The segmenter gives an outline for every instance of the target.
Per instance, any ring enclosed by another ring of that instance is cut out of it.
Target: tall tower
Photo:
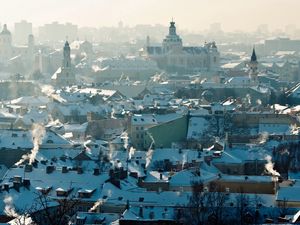
[[[63,49],[63,63],[62,67],[65,68],[70,68],[71,66],[71,62],[70,51],[71,53],[70,47],[68,41],[66,41]]]
[[[51,79],[56,83],[53,83],[57,86],[67,86],[75,84],[76,82],[75,74],[74,73],[71,62],[71,55],[70,57],[71,50],[68,41],[66,41],[63,50],[63,59],[61,68],[58,69],[54,74]]]
[[[7,26],[8,25],[4,24],[2,32],[0,32],[0,61],[6,61],[12,57],[12,37],[10,32],[7,28]]]
[[[170,23],[169,29],[169,33],[165,38],[163,41],[163,51],[166,53],[170,51],[176,52],[180,52],[182,49],[182,40],[179,35],[177,35],[176,31],[175,22],[172,20]]]
[[[249,75],[251,79],[251,80],[256,81],[257,81],[258,69],[258,63],[256,54],[255,49],[254,47],[253,49],[250,62],[248,64],[250,69],[249,74]]]
[[[28,34],[28,43],[27,58],[27,62],[29,67],[33,67],[32,66],[34,62],[34,60],[35,46],[34,37],[31,33],[29,36]]]

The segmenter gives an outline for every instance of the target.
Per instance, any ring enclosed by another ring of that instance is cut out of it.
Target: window
[[[136,134],[136,138],[139,139],[139,134]]]
[[[139,127],[136,127],[136,130],[139,130]]]

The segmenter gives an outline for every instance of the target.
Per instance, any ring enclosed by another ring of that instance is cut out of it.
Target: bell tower
[[[68,41],[66,41],[63,49],[63,63],[62,67],[65,68],[69,68],[71,67],[71,63],[70,50],[71,52],[70,47]]]
[[[249,74],[249,75],[251,79],[251,80],[256,81],[257,81],[258,69],[258,63],[256,54],[255,49],[254,47],[253,49],[250,61],[248,64],[250,69]]]

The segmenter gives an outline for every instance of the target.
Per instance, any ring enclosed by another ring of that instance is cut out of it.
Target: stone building
[[[205,43],[204,46],[198,47],[183,46],[182,40],[176,32],[175,22],[171,20],[169,29],[169,33],[163,41],[161,46],[150,46],[150,42],[149,37],[147,39],[146,56],[156,61],[159,67],[170,72],[186,73],[199,72],[214,72],[218,71],[219,67],[219,59],[220,55],[215,42]]]

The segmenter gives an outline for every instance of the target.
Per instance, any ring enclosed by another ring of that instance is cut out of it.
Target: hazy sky
[[[0,22],[9,24],[10,25],[23,19],[32,22],[34,26],[37,26],[54,21],[65,22],[71,22],[83,26],[116,26],[121,19],[126,25],[145,24],[154,24],[158,23],[167,25],[172,16],[181,28],[196,31],[208,28],[209,24],[216,22],[221,22],[224,30],[228,31],[237,30],[254,30],[260,24],[268,24],[271,29],[282,27],[288,24],[297,24],[299,22],[300,0],[1,0],[1,5]]]

